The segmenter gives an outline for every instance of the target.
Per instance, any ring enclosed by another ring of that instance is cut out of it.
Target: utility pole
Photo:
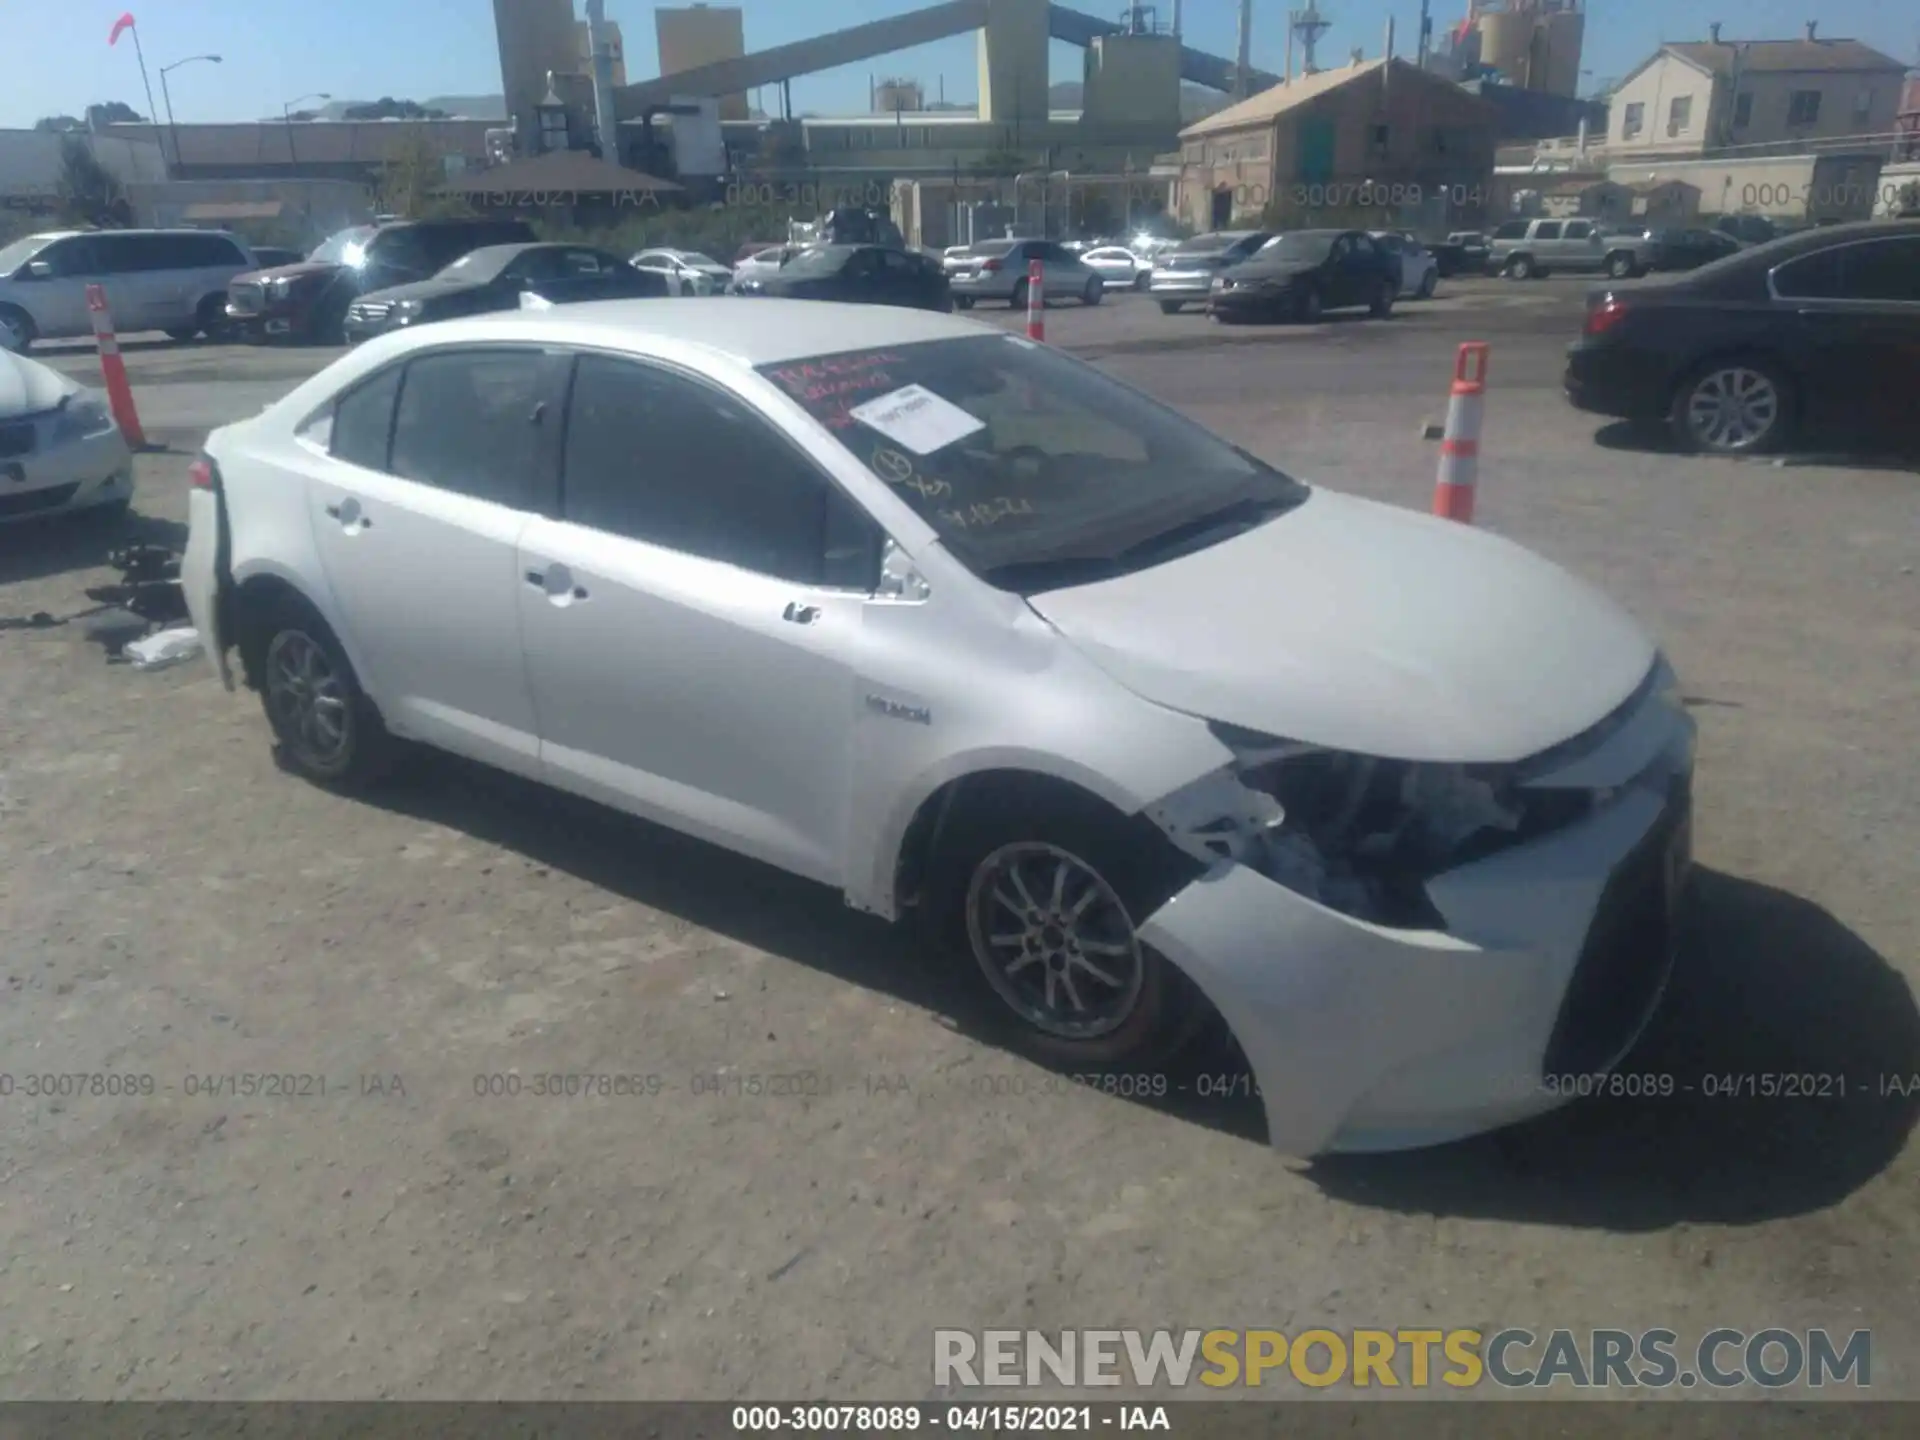
[[[1251,0],[1241,0],[1240,6],[1234,95],[1236,100],[1247,98],[1250,92],[1249,84],[1251,33]]]

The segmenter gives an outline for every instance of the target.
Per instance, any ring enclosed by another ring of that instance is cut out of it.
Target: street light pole
[[[206,61],[218,64],[223,62],[218,54],[206,54],[188,57],[171,65],[160,67],[164,102],[167,114],[169,134],[174,154],[173,165],[176,170],[180,167],[180,153],[178,144],[177,127],[171,103],[167,77],[170,70],[199,61]]]
[[[294,106],[313,99],[331,101],[331,95],[326,92],[316,92],[300,96],[286,102],[283,106],[283,119],[289,146],[289,165],[296,163],[293,124],[291,120],[291,111]]]

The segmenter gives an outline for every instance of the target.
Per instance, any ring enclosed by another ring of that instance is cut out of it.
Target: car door
[[[553,783],[671,824],[817,880],[841,883],[864,606],[878,577],[877,530],[796,444],[743,401],[704,378],[628,358],[585,353],[577,360],[567,409],[559,514],[530,524],[521,543],[521,627],[540,730],[542,764]]]
[[[538,774],[538,740],[519,634],[520,579],[518,544],[552,470],[558,427],[558,361],[534,346],[452,346],[425,351],[364,381],[339,401],[308,487],[311,526],[324,571],[369,690],[396,732],[523,773]]]
[[[1920,393],[1920,237],[1901,235],[1838,244],[1786,262],[1772,271],[1771,282],[1778,303],[1793,311],[1797,355],[1807,389],[1808,418],[1813,426],[1838,434],[1865,427],[1879,436],[1920,435],[1913,398]]]
[[[1350,233],[1339,236],[1333,243],[1323,264],[1325,304],[1328,309],[1354,305],[1360,302],[1358,275],[1361,263],[1357,257],[1356,236]]]
[[[91,334],[91,319],[86,296],[88,285],[98,283],[106,289],[110,312],[120,305],[132,310],[131,296],[125,293],[124,278],[109,277],[104,271],[95,235],[80,235],[52,242],[34,256],[34,267],[45,266],[44,274],[36,267],[28,283],[20,291],[23,303],[29,306],[36,329],[43,336],[53,339]]]
[[[922,307],[929,303],[928,290],[921,271],[913,257],[902,251],[882,250],[877,252],[881,275],[881,295],[883,303],[908,308]]]
[[[1573,220],[1566,222],[1556,249],[1558,267],[1572,271],[1597,271],[1604,266],[1604,252],[1603,237],[1593,222],[1588,220]]]

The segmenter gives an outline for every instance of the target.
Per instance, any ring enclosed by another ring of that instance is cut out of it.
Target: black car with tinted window
[[[252,271],[235,277],[227,287],[226,317],[244,338],[333,344],[342,340],[347,308],[361,294],[429,278],[466,253],[484,246],[535,242],[538,237],[526,222],[482,219],[402,220],[352,227],[332,235],[299,264]]]
[[[1735,253],[1679,276],[1590,292],[1583,336],[1570,348],[1563,386],[1570,402],[1583,411],[1666,427],[1687,450],[1733,455],[1769,451],[1803,438],[1826,437],[1852,448],[1861,442],[1908,445],[1920,438],[1920,221],[1882,221],[1818,228]]]
[[[1377,318],[1389,317],[1400,288],[1400,260],[1365,231],[1329,229],[1294,231],[1275,237],[1251,258],[1216,275],[1207,301],[1210,314],[1222,323],[1266,319],[1290,319],[1312,324],[1327,310],[1364,307]]]
[[[670,290],[665,275],[642,270],[610,252],[560,242],[481,247],[465,255],[428,279],[365,294],[349,305],[343,326],[346,341],[352,345],[390,330],[462,316],[520,308],[528,299],[553,305],[599,300],[662,297]]]
[[[797,253],[776,271],[735,281],[734,291],[740,296],[822,300],[889,305],[938,311],[952,311],[953,301],[948,279],[940,262],[927,255],[880,245],[821,245]]]

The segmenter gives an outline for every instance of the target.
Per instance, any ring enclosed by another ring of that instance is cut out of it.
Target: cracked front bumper
[[[1224,862],[1175,896],[1143,925],[1140,937],[1182,969],[1222,1014],[1248,1060],[1275,1149],[1300,1158],[1335,1151],[1394,1150],[1436,1144],[1523,1120],[1559,1106],[1577,1088],[1564,1078],[1611,1070],[1634,1044],[1663,992],[1672,957],[1673,911],[1689,867],[1693,723],[1677,710],[1652,702],[1615,749],[1635,770],[1608,803],[1576,825],[1434,878],[1426,890],[1447,924],[1444,931],[1391,930],[1327,909],[1238,862]]]

